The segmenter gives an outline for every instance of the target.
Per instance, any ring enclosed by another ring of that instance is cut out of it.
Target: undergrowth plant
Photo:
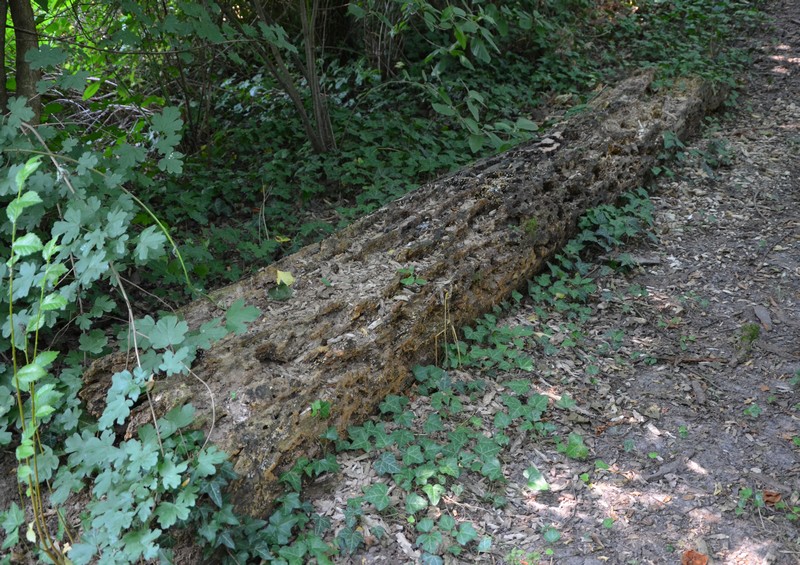
[[[169,556],[169,541],[177,527],[200,521],[212,547],[225,543],[222,525],[228,526],[233,518],[212,526],[226,510],[222,489],[232,475],[226,455],[204,441],[191,405],[178,406],[163,417],[134,429],[124,441],[119,435],[138,405],[145,411],[155,379],[187,377],[197,352],[231,332],[240,332],[259,312],[237,301],[228,309],[226,317],[212,320],[193,330],[174,315],[137,319],[125,288],[126,273],[164,255],[171,235],[144,203],[125,186],[130,182],[141,182],[146,149],[123,143],[108,151],[96,151],[83,146],[66,131],[28,125],[32,113],[19,99],[10,101],[11,112],[0,121],[3,168],[0,191],[5,216],[0,229],[0,251],[5,259],[0,266],[0,324],[4,339],[0,348],[0,446],[14,447],[19,497],[0,513],[4,536],[2,551],[23,543],[44,563],[131,562]],[[101,415],[88,414],[78,395],[83,387],[82,374],[90,359],[108,353],[114,330],[103,317],[115,309],[118,299],[128,319],[116,341],[130,348],[135,359],[132,368],[113,374]],[[181,123],[176,112],[168,108],[152,120],[153,155],[161,155],[160,168],[166,171],[180,166],[180,155],[174,151]],[[77,496],[87,501],[78,522],[66,509]],[[135,224],[138,209],[150,220],[144,226]],[[197,510],[205,505],[211,507],[204,520]]]
[[[159,202],[163,217],[185,243],[184,256],[187,268],[206,288],[234,281],[414,189],[421,183],[476,159],[535,137],[546,124],[555,99],[582,107],[598,85],[613,82],[636,67],[656,67],[658,86],[681,76],[698,75],[730,85],[747,57],[744,49],[730,46],[741,31],[760,22],[755,4],[731,1],[687,0],[666,3],[654,0],[610,8],[582,0],[543,5],[524,0],[494,4],[471,2],[446,7],[426,1],[413,2],[390,18],[381,12],[385,4],[362,0],[348,3],[349,15],[362,25],[381,25],[405,51],[385,67],[360,57],[322,57],[318,76],[336,132],[337,150],[319,155],[306,139],[294,105],[269,74],[245,69],[221,81],[206,119],[211,137],[186,163],[184,175],[146,190],[147,198]],[[181,284],[181,265],[170,256],[145,280],[163,298]],[[729,157],[724,144],[708,148],[706,161],[712,169]],[[208,18],[188,16],[187,29],[206,29]],[[191,38],[179,37],[175,43],[182,45]]]
[[[574,458],[589,455],[580,435],[557,436],[547,411],[570,409],[569,398],[552,405],[524,379],[503,381],[502,408],[491,416],[492,435],[478,416],[464,415],[464,398],[477,397],[486,385],[484,380],[457,381],[446,370],[470,366],[491,379],[513,369],[533,370],[533,361],[523,352],[534,338],[547,351],[579,344],[595,292],[594,257],[603,254],[603,268],[630,268],[633,262],[615,249],[653,221],[643,191],[627,196],[621,208],[599,207],[581,220],[581,232],[528,288],[539,318],[529,326],[497,327],[499,310],[479,320],[448,348],[445,367],[416,367],[418,389],[433,409],[419,423],[426,435],[412,433],[417,418],[408,397],[388,397],[380,407],[384,420],[350,428],[344,440],[332,429],[322,438],[341,449],[376,451],[374,467],[381,479],[345,508],[345,526],[330,545],[330,522],[300,498],[303,481],[339,469],[334,455],[298,463],[281,478],[289,490],[266,520],[237,516],[223,491],[234,476],[228,457],[205,442],[214,417],[184,405],[129,429],[132,414],[148,412],[150,389],[164,379],[189,378],[196,355],[229,332],[241,332],[259,313],[237,301],[224,316],[192,329],[175,314],[146,315],[127,291],[141,282],[162,300],[178,288],[194,295],[190,275],[206,287],[233,280],[377,208],[436,175],[535,136],[555,99],[581,104],[598,84],[615,78],[633,64],[657,66],[659,85],[690,72],[730,84],[744,53],[727,45],[739,25],[752,25],[759,17],[750,3],[699,0],[649,1],[608,11],[586,0],[541,4],[520,0],[496,5],[465,3],[465,9],[415,1],[392,33],[408,36],[406,56],[395,72],[383,75],[360,58],[320,58],[319,76],[337,131],[338,150],[319,155],[306,141],[296,110],[273,81],[254,71],[231,73],[194,98],[188,82],[182,81],[181,110],[169,104],[174,85],[136,84],[160,94],[125,93],[123,75],[81,45],[59,50],[51,38],[75,35],[69,24],[46,11],[50,39],[28,58],[43,73],[42,98],[87,102],[87,111],[134,108],[132,121],[118,126],[62,120],[61,101],[43,106],[44,126],[30,126],[34,115],[21,98],[10,98],[0,124],[0,203],[4,213],[0,229],[0,447],[14,452],[19,498],[1,511],[2,551],[30,551],[36,561],[60,563],[170,561],[174,546],[195,535],[209,560],[241,563],[254,560],[328,563],[363,546],[365,526],[375,538],[385,534],[362,520],[366,510],[404,513],[427,564],[470,550],[489,551],[493,541],[476,525],[445,513],[434,521],[425,510],[442,507],[444,493],[460,494],[459,477],[468,473],[488,481],[487,501],[503,506],[505,430],[515,426]],[[159,21],[135,2],[125,2],[126,14],[113,22],[102,46],[138,50],[146,39],[175,47],[174,52],[128,64],[127,71],[149,70],[156,79],[183,77],[199,45],[222,45],[236,65],[244,62],[212,16],[219,5],[169,4],[169,17]],[[129,348],[135,360],[128,369],[113,374],[99,412],[89,413],[79,394],[89,362],[119,347]],[[711,171],[730,162],[730,150],[722,143],[686,157],[700,159]],[[195,135],[188,160],[179,150],[186,119]],[[392,508],[388,485],[399,487],[403,507]],[[66,512],[74,500],[87,500],[80,517]],[[413,271],[401,275],[409,287],[425,284]],[[337,408],[320,402],[314,409],[322,419]],[[284,43],[287,37],[269,26],[261,32]],[[106,80],[79,66],[92,60]],[[368,15],[375,2],[352,2]],[[565,338],[554,343],[549,319]],[[179,252],[174,240],[178,234],[188,244]],[[410,37],[417,23],[424,33]]]

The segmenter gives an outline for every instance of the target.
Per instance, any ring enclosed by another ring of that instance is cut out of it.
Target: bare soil
[[[535,371],[488,376],[475,371],[458,372],[455,377],[468,381],[487,379],[486,391],[471,403],[465,396],[464,417],[492,415],[502,408],[498,398],[509,391],[500,383],[515,379],[531,379],[534,391],[551,397],[551,419],[562,438],[572,431],[582,434],[591,452],[585,460],[570,459],[558,451],[554,442],[511,427],[503,430],[511,441],[501,456],[506,483],[498,487],[476,474],[461,474],[461,495],[449,494],[427,515],[435,520],[444,514],[472,522],[481,535],[492,536],[492,549],[478,554],[474,546],[450,562],[591,564],[596,563],[712,563],[743,564],[800,563],[800,529],[790,510],[800,505],[800,384],[793,382],[800,370],[800,25],[800,4],[786,0],[773,3],[774,28],[755,40],[755,60],[733,110],[710,121],[703,135],[684,150],[693,157],[669,165],[675,176],[661,175],[653,189],[657,241],[642,241],[626,249],[639,264],[632,272],[604,275],[582,341],[549,355],[533,341],[526,351],[535,360]],[[340,563],[417,563],[422,555],[414,543],[418,533],[403,514],[368,512],[362,521],[369,548]],[[346,499],[363,494],[361,488],[379,481],[368,454],[340,454],[343,473],[337,480],[312,486],[313,502],[319,512],[333,519],[333,532],[341,530]],[[525,325],[557,333],[565,321],[554,312],[541,319],[526,302],[497,325]],[[543,472],[551,490],[537,493],[527,487],[523,472],[533,464]],[[422,396],[409,405],[420,421],[434,409]],[[577,401],[574,409],[558,410],[553,404],[565,394]],[[547,542],[543,534],[549,526],[561,533],[559,541]],[[498,509],[486,500],[505,495],[508,504]],[[388,533],[379,540],[367,532],[377,524]],[[498,433],[486,417],[485,434]]]

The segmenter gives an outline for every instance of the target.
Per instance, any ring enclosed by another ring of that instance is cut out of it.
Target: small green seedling
[[[329,402],[320,400],[314,400],[311,405],[311,412],[312,416],[321,419],[326,419],[330,417],[331,404]]]
[[[742,326],[741,331],[740,342],[745,346],[751,346],[760,336],[761,327],[755,323],[750,323]]]
[[[399,281],[405,286],[422,286],[427,284],[427,280],[424,279],[415,275],[415,267],[413,266],[398,269],[397,273],[404,277]]]
[[[762,412],[762,408],[758,405],[754,403],[746,408],[744,411],[744,414],[753,418],[758,418]]]

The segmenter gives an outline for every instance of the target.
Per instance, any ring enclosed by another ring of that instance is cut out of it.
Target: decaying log
[[[332,236],[262,270],[255,276],[214,293],[213,298],[226,306],[240,297],[261,309],[262,315],[243,336],[229,336],[206,352],[193,371],[213,390],[217,416],[211,439],[231,454],[241,478],[233,485],[234,501],[240,511],[259,515],[269,507],[279,489],[276,477],[302,455],[312,457],[319,453],[319,436],[330,424],[343,431],[373,413],[386,394],[403,392],[410,385],[412,365],[432,362],[446,318],[457,330],[520,289],[574,233],[577,219],[586,209],[613,200],[623,191],[638,187],[663,148],[662,133],[669,130],[684,138],[697,126],[704,115],[720,104],[725,94],[700,81],[687,81],[667,92],[650,90],[652,76],[645,73],[600,94],[585,110],[560,123],[547,138],[520,146],[424,186]],[[210,396],[205,387],[191,378],[178,384],[173,378],[157,385],[153,393],[160,414],[178,402],[190,401],[205,418],[210,418]],[[183,311],[191,327],[223,314],[207,301],[198,301]],[[294,275],[293,295],[286,301],[271,300],[266,293],[275,286],[277,269]],[[310,406],[316,399],[330,402],[333,410],[329,421],[310,416]],[[429,281],[424,286],[403,286],[399,269],[413,266],[415,274]]]

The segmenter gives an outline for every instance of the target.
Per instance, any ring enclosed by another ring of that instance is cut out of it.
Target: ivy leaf
[[[422,488],[429,500],[431,506],[437,506],[441,498],[445,491],[445,489],[442,485],[436,484],[425,484]]]
[[[488,459],[483,460],[483,464],[480,471],[482,475],[493,481],[498,481],[503,479],[502,467],[498,457],[493,457]]]
[[[415,514],[425,509],[428,505],[428,501],[423,497],[413,492],[408,494],[405,507],[408,514]]]
[[[489,460],[497,455],[500,451],[500,446],[492,439],[481,436],[478,440],[473,450],[476,455],[483,461]]]
[[[576,405],[576,401],[567,393],[565,392],[555,405],[559,408],[566,409],[571,409]]]
[[[356,531],[349,527],[344,527],[336,537],[337,543],[341,550],[350,555],[356,552],[361,545],[363,544],[364,540],[363,536],[360,532]]]
[[[390,500],[388,496],[388,488],[385,484],[379,483],[366,487],[362,487],[364,494],[364,500],[372,504],[380,512],[387,508],[390,504]]]
[[[153,348],[158,349],[165,349],[170,346],[174,345],[178,345],[182,343],[188,330],[188,323],[179,321],[177,317],[171,315],[160,319],[150,333],[149,339]]]
[[[530,381],[526,380],[514,380],[503,383],[503,385],[511,389],[515,393],[519,395],[527,394],[530,389],[531,385]]]
[[[259,309],[253,306],[245,306],[244,299],[238,299],[230,306],[226,314],[226,322],[225,326],[228,330],[233,332],[237,335],[241,335],[247,331],[247,324],[257,319],[261,313]]]
[[[456,524],[456,520],[452,516],[448,514],[443,514],[439,520],[438,525],[440,529],[447,532],[451,532],[455,528]]]
[[[387,413],[394,414],[398,414],[402,413],[404,407],[410,400],[406,397],[391,394],[380,404],[380,411],[383,415]]]
[[[403,460],[404,464],[409,465],[416,465],[424,463],[425,459],[420,446],[418,445],[410,445],[403,455]]]
[[[280,548],[278,552],[279,556],[284,557],[289,564],[300,564],[306,562],[303,558],[307,552],[307,544],[303,541],[296,541],[291,545]]]
[[[550,525],[543,528],[542,531],[544,539],[550,544],[555,543],[561,538],[561,533],[556,528]]]
[[[224,504],[224,498],[222,492],[221,486],[218,481],[214,481],[209,483],[206,491],[210,498],[215,503],[218,508],[222,508]]]
[[[443,565],[444,561],[441,556],[431,554],[424,551],[420,559],[420,563],[423,565]]]
[[[569,434],[567,444],[564,451],[567,456],[574,459],[585,459],[588,455],[588,447],[584,444],[583,437],[579,434],[574,432]]]
[[[312,462],[309,469],[317,476],[327,472],[334,473],[339,472],[339,466],[334,455],[330,454],[323,459],[318,459]]]
[[[478,534],[473,525],[469,522],[465,522],[460,524],[458,532],[455,537],[458,543],[463,546],[477,538]]]
[[[540,470],[534,465],[532,465],[522,473],[527,480],[527,487],[536,492],[540,492],[549,490],[549,485]]]
[[[438,461],[438,470],[441,474],[451,476],[457,479],[460,475],[460,468],[458,464],[458,459],[455,455],[451,457],[444,457]]]
[[[437,531],[434,531],[429,533],[424,533],[417,537],[416,542],[417,546],[421,547],[426,552],[432,554],[436,553],[441,545],[443,538],[441,533]]]
[[[512,419],[509,415],[501,411],[496,413],[494,420],[494,426],[498,429],[504,429],[508,427],[512,424]]]
[[[423,425],[423,431],[427,434],[432,434],[439,431],[443,430],[444,428],[441,416],[435,412],[430,414]]]
[[[280,475],[279,480],[289,486],[292,490],[296,492],[300,492],[302,488],[302,474],[298,468],[294,465],[289,471],[285,472]]]
[[[393,454],[389,452],[383,452],[376,460],[373,464],[375,471],[380,475],[398,473],[402,468]]]
[[[292,512],[284,507],[278,507],[280,508],[269,517],[269,524],[266,529],[267,536],[271,538],[275,545],[286,545],[291,538],[293,529],[298,519]]]
[[[535,394],[528,400],[528,404],[531,408],[532,411],[529,418],[533,421],[538,421],[541,417],[541,416],[547,409],[549,401],[548,397],[540,394]]]
[[[276,286],[269,289],[267,293],[269,297],[273,300],[278,301],[285,301],[293,296],[293,290],[287,284],[281,283]]]
[[[394,416],[393,420],[397,425],[401,427],[410,428],[415,420],[415,415],[412,411],[408,410]]]

